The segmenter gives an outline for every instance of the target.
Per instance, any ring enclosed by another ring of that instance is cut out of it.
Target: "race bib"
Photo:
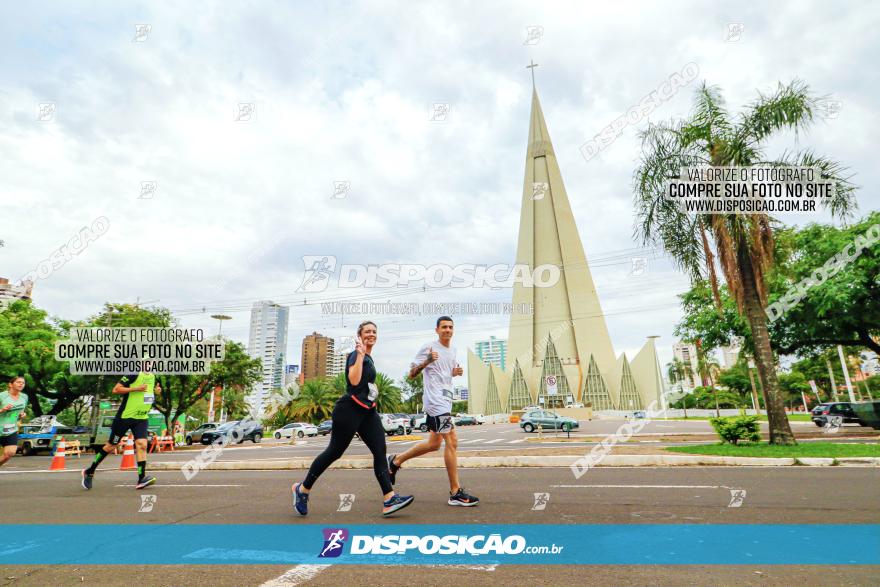
[[[147,394],[145,393],[143,397],[143,403],[149,405],[153,405],[155,396],[152,394]]]
[[[2,428],[2,433],[4,436],[9,435],[15,433],[17,429],[15,424],[13,423],[11,424],[4,424]]]
[[[450,389],[443,388],[441,391],[443,397],[450,398],[448,399],[453,399],[453,393]]]
[[[377,386],[373,383],[368,383],[369,392],[368,395],[368,401],[375,401],[378,396],[379,391]]]

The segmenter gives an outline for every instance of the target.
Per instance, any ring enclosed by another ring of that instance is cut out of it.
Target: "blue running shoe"
[[[394,494],[389,500],[383,502],[383,516],[388,516],[410,505],[414,500],[414,496],[402,496],[398,494]]]
[[[296,511],[303,516],[307,515],[308,511],[308,501],[309,495],[305,493],[300,492],[301,483],[297,483],[293,495],[293,504]]]

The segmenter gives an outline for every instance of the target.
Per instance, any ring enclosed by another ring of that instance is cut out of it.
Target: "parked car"
[[[326,420],[322,422],[317,426],[317,431],[319,435],[326,435],[332,432],[332,420]]]
[[[830,419],[836,417],[842,417],[842,423],[846,423],[853,422],[862,424],[853,409],[853,404],[849,402],[828,402],[816,406],[811,412],[811,419],[817,426],[822,427],[826,426]]]
[[[55,448],[62,437],[68,442],[78,439],[83,447],[88,447],[90,439],[89,429],[83,431],[83,427],[72,428],[57,422],[54,418],[43,417],[36,419],[30,423],[22,425],[18,435],[17,447],[23,456],[31,456],[43,451],[54,453]]]
[[[483,414],[476,414],[472,416],[475,418],[477,424],[481,425],[487,422],[488,418]]]
[[[396,414],[380,414],[383,427],[388,435],[401,435],[409,433],[412,429],[408,418],[399,418],[394,415]]]
[[[305,436],[313,437],[318,435],[318,429],[314,424],[298,422],[300,423],[289,423],[275,431],[274,436],[276,439],[287,438],[292,438],[295,434],[297,438],[302,438]]]
[[[545,429],[561,429],[565,431],[569,431],[579,427],[578,421],[572,418],[558,415],[554,412],[547,410],[533,410],[523,415],[520,421],[520,426],[525,432],[530,433],[540,426]]]
[[[410,424],[413,429],[417,429],[423,432],[427,432],[427,418],[426,414],[412,414],[410,417]]]
[[[870,401],[868,402],[862,402],[852,405],[853,409],[856,415],[859,419],[862,426],[870,427],[876,430],[880,430],[880,401]]]
[[[217,423],[206,423],[187,433],[185,440],[187,445],[191,445],[194,443],[201,443],[203,434],[208,431],[214,430],[220,425]]]
[[[256,425],[253,429],[239,421],[231,421],[220,425],[214,430],[205,431],[202,435],[201,443],[206,445],[225,437],[228,443],[236,440],[239,445],[246,440],[250,440],[254,443],[261,443],[263,430],[262,425]],[[236,435],[232,433],[238,427],[239,431]],[[243,434],[246,430],[248,434]]]
[[[465,414],[460,414],[455,417],[453,421],[456,426],[474,425],[478,425],[477,419],[473,416]]]

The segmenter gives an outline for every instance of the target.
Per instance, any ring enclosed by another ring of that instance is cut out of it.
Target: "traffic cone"
[[[136,469],[136,465],[134,447],[134,443],[130,434],[127,438],[120,467],[120,470],[132,470]]]
[[[65,470],[65,453],[66,445],[62,435],[59,440],[52,460],[50,466],[49,470]]]

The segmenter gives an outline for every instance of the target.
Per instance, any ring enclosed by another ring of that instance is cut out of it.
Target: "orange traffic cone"
[[[135,454],[134,449],[134,443],[132,437],[129,435],[126,440],[123,456],[120,466],[120,470],[132,470],[136,468]]]
[[[49,470],[65,470],[65,455],[66,445],[62,435],[59,440],[52,460],[50,466]]]

